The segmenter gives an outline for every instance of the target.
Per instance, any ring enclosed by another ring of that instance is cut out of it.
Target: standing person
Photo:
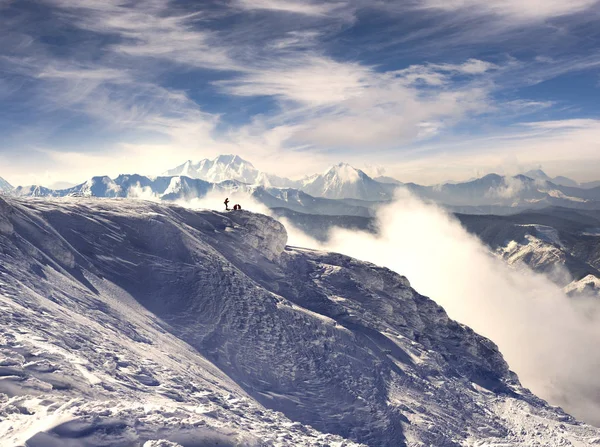
[[[227,210],[229,210],[228,203],[229,205],[229,200],[227,197],[224,202],[226,209]]]

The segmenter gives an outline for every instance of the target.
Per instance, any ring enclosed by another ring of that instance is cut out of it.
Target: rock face
[[[26,200],[10,198],[0,203],[0,216],[13,230],[0,232],[0,394],[0,438],[28,445],[134,445],[171,445],[325,445],[350,446],[352,441],[374,446],[428,445],[445,446],[500,444],[508,446],[590,444],[600,431],[579,423],[522,388],[493,343],[450,319],[441,307],[412,289],[407,279],[391,271],[341,255],[287,247],[284,227],[270,218],[244,211],[224,213],[205,211],[197,212],[171,205],[121,200]]]

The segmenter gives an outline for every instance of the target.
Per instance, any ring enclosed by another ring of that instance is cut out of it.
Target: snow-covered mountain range
[[[448,318],[443,309],[411,288],[407,279],[389,270],[336,254],[287,247],[284,227],[268,217],[247,212],[197,212],[164,203],[76,198],[57,200],[0,198],[0,438],[9,445],[175,446],[229,445],[268,446],[352,446],[354,441],[373,446],[476,446],[591,445],[600,439],[600,430],[579,422],[524,390],[493,343]]]
[[[249,162],[236,155],[221,155],[212,160],[206,159],[195,162],[190,160],[179,166],[165,172],[163,176],[183,176],[195,179],[199,179],[214,183],[220,183],[227,180],[234,180],[251,185],[280,188],[297,189],[315,197],[320,197],[334,199],[342,199],[346,198],[368,200],[385,200],[390,199],[394,188],[385,183],[381,183],[372,179],[362,171],[342,162],[333,166],[321,174],[312,175],[300,180],[293,180],[272,175],[258,170]]]
[[[532,208],[541,208],[549,206],[561,206],[582,209],[600,209],[600,188],[585,189],[558,185],[545,180],[538,180],[522,175],[512,177],[490,174],[478,179],[463,183],[438,185],[430,187],[411,184],[404,185],[417,196],[450,206],[479,206],[483,205],[504,206],[523,209]]]
[[[258,170],[249,162],[236,155],[221,155],[213,159],[204,159],[196,162],[189,160],[183,164],[167,171],[163,175],[168,177],[181,176],[202,180],[213,183],[219,183],[230,180],[234,180],[251,185],[256,185],[268,187],[294,187],[296,183],[291,180],[262,172]]]
[[[284,207],[294,211],[312,214],[327,214],[368,216],[372,215],[372,210],[365,206],[351,204],[336,200],[318,197],[313,197],[297,189],[277,188],[251,185],[234,180],[229,180],[218,183],[211,183],[203,180],[182,176],[152,178],[138,175],[121,175],[114,179],[105,176],[95,177],[80,185],[62,190],[53,190],[41,187],[17,187],[11,194],[18,197],[71,197],[128,198],[140,198],[171,201],[187,201],[205,197],[210,194],[214,193],[224,197],[242,195],[241,201],[246,197],[250,197],[270,208]]]
[[[587,182],[583,183],[579,183],[574,180],[564,176],[559,176],[552,178],[540,169],[526,171],[523,175],[536,180],[540,180],[554,183],[554,184],[562,186],[583,188],[584,189],[589,189],[594,188],[600,186],[600,181]]]
[[[572,183],[560,178],[551,179],[541,171],[532,171],[526,175],[520,175],[512,177],[493,174],[467,182],[425,186],[409,183],[405,184],[388,177],[373,179],[362,171],[344,163],[334,165],[323,173],[306,177],[300,180],[292,180],[261,172],[249,162],[235,155],[222,155],[212,160],[190,161],[168,171],[161,177],[149,177],[138,175],[122,175],[114,179],[106,177],[95,177],[84,183],[68,189],[54,190],[39,186],[18,187],[13,192],[18,196],[47,196],[90,195],[100,197],[127,197],[130,191],[137,193],[136,184],[158,197],[169,200],[202,197],[210,191],[244,190],[251,193],[261,188],[260,195],[268,194],[277,197],[305,194],[309,201],[318,198],[342,201],[346,205],[329,203],[334,209],[327,214],[368,215],[370,210],[383,202],[390,202],[398,188],[405,188],[420,198],[433,201],[457,211],[477,214],[486,213],[510,213],[520,209],[538,209],[550,206],[560,206],[579,209],[600,209],[600,187],[564,186]],[[309,209],[296,203],[294,210],[319,214],[323,212]],[[359,212],[346,210],[348,205],[362,208]]]

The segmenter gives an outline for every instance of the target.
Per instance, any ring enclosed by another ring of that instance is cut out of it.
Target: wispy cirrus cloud
[[[323,57],[313,56],[250,73],[230,81],[217,83],[229,94],[247,96],[273,96],[282,103],[282,112],[273,118],[273,123],[289,124],[294,121],[297,125],[287,141],[294,145],[333,149],[381,148],[435,135],[448,124],[471,114],[485,113],[493,108],[493,101],[489,95],[492,86],[477,77],[497,68],[494,64],[472,59],[462,64],[450,64],[415,66],[396,71],[380,72],[375,68],[353,63],[340,63]],[[460,87],[454,84],[455,76],[469,75],[469,80],[462,79]]]
[[[406,182],[414,181],[431,184],[442,182],[451,179],[466,180],[493,172],[500,174],[513,175],[542,167],[551,176],[564,175],[582,182],[596,180],[597,176],[600,150],[600,119],[566,119],[564,120],[525,122],[505,128],[494,130],[484,135],[455,135],[448,137],[445,141],[427,142],[407,147],[401,160],[387,166],[387,173]],[[370,160],[375,163],[386,160],[385,155],[373,155]]]
[[[563,129],[567,130],[580,129],[600,129],[600,121],[595,119],[567,119],[563,120],[544,121],[520,123],[524,126],[535,129],[544,130],[559,130]]]
[[[214,83],[228,94],[243,96],[274,96],[283,101],[292,101],[305,105],[324,106],[337,103],[360,95],[368,84],[368,78],[371,72],[369,68],[357,63],[341,63],[330,58],[314,55],[298,56],[284,60],[272,61],[262,66],[258,66],[230,81],[221,81]]]
[[[456,12],[484,13],[504,16],[519,22],[524,21],[534,21],[574,14],[582,12],[598,4],[598,0],[572,0],[568,1],[556,0],[530,0],[526,1],[518,0],[421,0],[421,3],[424,7]]]
[[[211,30],[197,27],[204,20],[208,20],[207,14],[200,12],[188,13],[173,11],[171,3],[167,0],[149,0],[133,3],[125,3],[112,0],[86,0],[82,2],[73,2],[65,0],[45,0],[62,9],[63,13],[68,15],[72,25],[85,30],[97,33],[117,36],[121,41],[108,45],[106,49],[128,56],[163,59],[182,64],[218,70],[224,70],[240,68],[228,54],[228,49],[219,44],[219,37]]]
[[[163,151],[178,159],[204,151],[206,155],[222,151],[243,153],[249,158],[290,157],[309,150],[316,160],[359,157],[361,151],[377,149],[390,161],[427,152],[417,148],[443,137],[446,145],[431,145],[433,152],[460,151],[451,145],[462,126],[496,136],[498,129],[543,113],[545,121],[572,119],[557,112],[562,101],[518,92],[522,89],[559,76],[600,66],[600,50],[571,51],[580,25],[594,22],[595,0],[533,2],[461,0],[416,0],[405,2],[376,1],[244,0],[194,2],[161,0],[126,2],[118,0],[41,0],[48,10],[37,22],[29,19],[37,13],[21,7],[0,18],[0,36],[7,44],[0,52],[0,70],[7,75],[0,82],[0,101],[5,100],[3,116],[9,136],[6,152],[34,145],[54,154],[71,153],[75,149],[61,145],[66,128],[88,129],[92,143],[76,151],[106,153],[108,164],[118,151],[130,154],[153,153],[157,172],[164,167]],[[13,122],[18,114],[35,118],[35,123]],[[103,135],[110,136],[110,142],[102,145]],[[120,166],[131,162],[122,157]],[[36,126],[40,132],[27,132]]]
[[[312,16],[325,16],[335,11],[347,6],[347,2],[338,1],[326,2],[320,2],[297,0],[235,0],[234,5],[242,9],[249,10],[269,10],[274,11],[300,14]]]

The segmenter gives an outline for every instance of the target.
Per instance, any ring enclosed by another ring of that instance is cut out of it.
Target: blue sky
[[[0,175],[15,184],[79,182],[93,175],[127,173],[157,174],[190,158],[196,159],[234,152],[253,162],[258,168],[293,177],[325,169],[332,162],[347,161],[370,172],[385,172],[402,180],[426,183],[465,179],[490,172],[513,173],[540,166],[553,175],[563,174],[584,181],[600,178],[600,4],[595,0],[344,0],[325,2],[302,0],[127,1],[123,0],[0,0]]]

